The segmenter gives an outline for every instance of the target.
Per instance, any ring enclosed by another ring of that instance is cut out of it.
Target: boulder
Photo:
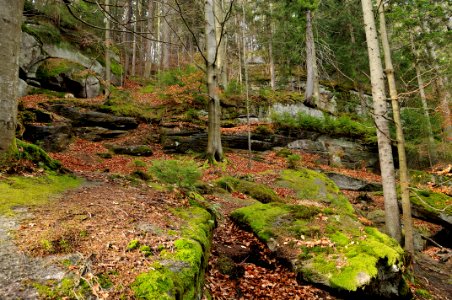
[[[77,136],[81,137],[81,138],[93,141],[99,141],[107,139],[111,139],[119,137],[125,135],[129,131],[123,130],[113,130],[102,127],[79,127],[74,129]]]
[[[48,109],[58,114],[71,120],[74,127],[101,127],[113,130],[125,130],[134,129],[138,127],[138,123],[136,119],[131,117],[121,117],[110,114],[93,111],[85,110],[77,107],[73,107],[62,104],[58,104],[47,107]]]
[[[335,182],[335,183],[340,189],[358,191],[381,191],[383,186],[379,183],[369,182],[342,174],[333,172],[325,172],[326,176]]]
[[[113,145],[115,146],[111,146],[111,150],[116,154],[120,154],[134,156],[150,156],[154,155],[152,150],[149,146],[145,145],[122,146]]]
[[[68,147],[71,142],[74,135],[73,134],[71,125],[67,123],[56,123],[52,125],[48,125],[37,123],[25,124],[25,132],[24,130],[23,138],[28,141],[41,146],[44,150],[52,152],[59,152],[64,150]]]
[[[403,276],[404,251],[396,241],[372,227],[367,227],[360,223],[351,205],[335,184],[323,174],[307,169],[297,171],[285,170],[280,175],[279,185],[293,190],[298,199],[292,204],[274,202],[266,204],[259,203],[238,209],[231,214],[231,218],[242,227],[250,229],[282,259],[290,263],[298,279],[333,289],[345,298],[366,299],[391,299],[407,297],[409,290]]]
[[[279,114],[284,114],[286,113],[292,116],[296,116],[297,114],[302,113],[310,116],[319,118],[323,119],[324,115],[322,111],[320,110],[308,107],[302,103],[292,104],[287,104],[287,105],[279,103],[275,103],[270,110],[270,116],[272,113]]]
[[[33,36],[25,32],[22,32],[22,38],[20,55],[19,60],[19,64],[21,73],[25,74],[24,79],[29,77],[34,78],[36,70],[36,64],[46,58],[48,57],[42,50],[42,46],[40,42]]]
[[[57,91],[71,93],[79,98],[89,98],[99,96],[101,89],[101,85],[99,80],[96,76],[96,73],[80,64],[69,60],[57,58],[48,58],[41,63],[37,69],[36,76],[42,87]]]
[[[410,191],[411,208],[413,216],[427,221],[441,225],[450,230],[451,230],[452,226],[452,197],[445,194],[440,193],[432,192],[428,190],[418,190],[414,189]],[[399,200],[399,207],[401,204]]]
[[[27,82],[21,79],[19,79],[18,90],[18,96],[21,97],[27,95],[28,93],[29,86],[28,86]]]

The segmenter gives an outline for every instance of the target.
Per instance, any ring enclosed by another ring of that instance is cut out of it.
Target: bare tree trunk
[[[125,48],[124,71],[124,76],[125,76],[129,75],[130,71],[130,49],[129,49],[132,37],[131,33],[132,29],[131,23],[133,18],[133,0],[129,0],[127,5],[126,16],[126,27],[128,31],[124,35],[124,39],[123,43]]]
[[[153,0],[149,0],[147,10],[148,15],[147,26],[147,30],[149,33],[147,36],[149,39],[146,40],[145,52],[145,64],[144,77],[146,78],[150,78],[152,70],[152,42],[150,39],[152,36],[153,29],[154,25],[155,7],[154,2]]]
[[[162,45],[162,59],[161,63],[162,67],[163,70],[169,69],[170,65],[170,31],[169,20],[170,22],[169,13],[170,10],[168,4],[168,0],[164,0],[162,4],[163,21],[161,25],[162,27],[162,39],[164,42]]]
[[[389,235],[401,243],[401,231],[399,210],[397,200],[395,176],[387,115],[387,106],[386,101],[383,70],[380,55],[380,49],[378,41],[377,32],[373,13],[371,0],[361,0],[363,12],[369,60],[371,78],[375,123],[377,127],[377,134],[380,164],[385,206],[385,213],[386,227]]]
[[[225,41],[226,36],[221,37],[222,35],[222,26],[225,25],[220,23],[224,20],[224,15],[223,0],[214,0],[215,27],[216,31],[216,36],[218,48],[217,58],[216,65],[218,74],[218,78],[219,78],[223,89],[227,89],[227,83],[226,62],[226,39]],[[220,43],[220,38],[222,39]]]
[[[107,100],[110,94],[111,72],[110,48],[111,44],[111,37],[110,26],[111,26],[108,14],[110,13],[110,0],[105,0],[105,10],[107,14],[106,15],[104,20],[105,22],[105,76],[105,96]]]
[[[306,56],[307,74],[307,78],[305,96],[306,103],[311,106],[319,107],[320,101],[319,82],[317,64],[315,44],[312,26],[312,13],[309,9],[306,12]]]
[[[247,124],[247,131],[248,153],[248,168],[251,169],[252,148],[251,145],[251,131],[250,116],[249,93],[249,87],[248,66],[246,61],[247,53],[245,43],[245,34],[246,20],[245,7],[245,3],[243,0],[242,5],[242,36],[243,52],[244,62],[243,60],[244,68],[245,88],[246,102]]]
[[[223,151],[221,142],[220,117],[220,102],[217,89],[218,85],[217,81],[216,62],[217,43],[215,23],[214,4],[214,0],[205,0],[205,22],[206,50],[207,54],[206,59],[207,81],[208,94],[209,98],[208,103],[208,137],[207,156],[210,162],[223,160]]]
[[[3,63],[0,69],[0,165],[7,162],[5,160],[16,150],[15,133],[17,122],[17,116],[18,110],[17,105],[18,87],[19,55],[21,36],[21,29],[22,13],[24,1],[20,0],[13,1],[7,0],[0,0],[0,55],[0,59]]]
[[[390,96],[393,110],[393,116],[396,129],[396,135],[398,152],[399,164],[400,183],[402,203],[403,218],[405,237],[405,242],[404,246],[407,252],[411,254],[414,257],[413,223],[411,213],[411,207],[409,191],[409,176],[406,157],[405,146],[405,142],[400,113],[400,109],[399,104],[395,78],[390,49],[389,41],[386,28],[386,24],[384,12],[384,5],[382,0],[378,0],[377,3],[380,20],[380,34],[382,42],[385,64]]]
[[[274,26],[272,16],[273,7],[271,1],[269,4],[270,13],[269,32],[269,59],[270,79],[270,86],[272,90],[276,90],[276,82],[275,67],[273,53],[273,42]]]

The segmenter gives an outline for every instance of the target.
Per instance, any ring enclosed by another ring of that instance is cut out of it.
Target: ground
[[[159,144],[148,142],[147,137],[157,129],[153,126],[143,124],[126,136],[107,142],[119,144],[149,144],[154,153],[151,157],[132,157],[124,155],[115,155],[111,158],[102,158],[97,154],[109,152],[105,143],[76,139],[67,151],[49,154],[84,181],[81,187],[72,189],[40,206],[15,208],[12,216],[0,216],[0,299],[31,299],[40,298],[47,299],[76,298],[82,295],[93,295],[99,299],[134,299],[134,294],[131,285],[137,276],[155,267],[155,259],[163,252],[173,252],[182,227],[180,218],[174,209],[190,207],[189,193],[176,187],[169,189],[153,178],[147,182],[131,175],[137,171],[146,172],[155,159],[182,158],[164,153]],[[205,300],[209,295],[215,299],[336,299],[334,295],[311,285],[300,283],[284,262],[278,261],[268,248],[248,232],[234,225],[228,215],[235,209],[254,203],[250,196],[235,189],[231,194],[214,189],[204,197],[217,217],[218,226],[214,234],[205,282]],[[194,158],[202,173],[201,180],[210,188],[214,187],[217,179],[226,176],[252,176],[256,182],[269,186],[275,185],[277,178],[274,173],[287,168],[287,160],[273,151],[254,153],[249,161],[247,151],[232,151],[226,153],[226,162],[211,166],[206,165],[204,159]],[[416,257],[415,272],[412,289],[418,299],[449,299],[451,292],[450,286],[451,261],[442,262],[437,253],[442,249],[430,247],[425,253]],[[298,152],[293,152],[301,157],[300,164],[307,168],[329,170],[372,181],[380,181],[379,176],[365,170],[348,170],[319,164],[316,156]],[[345,192],[355,207],[363,211],[383,208],[383,198],[377,194],[369,194],[370,201],[360,201],[360,192]],[[275,190],[278,197],[290,199],[294,197],[290,189],[278,185]],[[421,221],[416,221],[418,225],[436,230],[440,228]],[[361,222],[368,226],[372,222],[362,217]],[[134,247],[136,241],[150,248]],[[25,176],[39,176],[35,171]],[[59,283],[64,276],[70,280]]]

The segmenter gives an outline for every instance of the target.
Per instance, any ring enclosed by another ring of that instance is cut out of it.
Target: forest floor
[[[93,299],[134,299],[129,285],[137,275],[149,269],[151,261],[139,252],[126,251],[128,243],[138,237],[151,243],[171,250],[173,238],[165,235],[149,234],[143,237],[143,230],[150,232],[163,228],[172,229],[177,221],[169,208],[189,206],[187,199],[179,191],[155,190],[143,181],[130,179],[129,175],[138,170],[146,171],[142,165],[135,162],[137,158],[123,155],[115,155],[111,158],[103,159],[96,154],[108,152],[103,142],[93,142],[77,138],[69,149],[60,153],[51,153],[52,157],[61,161],[64,166],[86,181],[81,187],[67,192],[56,200],[49,201],[48,205],[18,209],[13,217],[0,216],[0,299],[37,299],[38,281],[50,285],[69,274],[85,282],[93,295]],[[206,199],[218,209],[219,220],[214,236],[205,287],[215,299],[338,299],[334,294],[311,285],[299,283],[294,273],[274,257],[268,248],[251,234],[237,227],[228,218],[230,212],[247,204],[247,196],[240,193],[208,195]],[[452,287],[450,279],[452,260],[442,262],[437,254],[444,249],[429,246],[424,252],[417,254],[412,289],[430,291],[424,295],[415,294],[416,299],[451,299]],[[246,151],[233,151],[226,154],[227,165],[204,167],[202,180],[207,183],[221,176],[232,175],[261,174],[266,171],[286,169],[286,159],[277,156],[274,151],[254,153],[250,162]],[[332,170],[354,177],[371,181],[380,181],[379,176],[365,170],[351,170],[319,164],[315,155],[298,152],[303,166],[314,169]],[[155,128],[142,124],[128,135],[107,142],[119,144],[142,144]],[[222,275],[220,260],[224,254],[237,258],[235,275]],[[169,159],[175,157],[163,152],[159,144],[150,144],[154,152],[154,156],[138,158],[149,167],[154,159]],[[344,191],[356,209],[363,209],[363,204],[356,200],[358,193]],[[383,208],[383,198],[375,196],[365,209]],[[59,249],[50,249],[43,246],[43,240],[59,241]],[[426,222],[417,221],[436,230],[440,227]],[[287,191],[281,189],[276,192],[283,197]],[[268,176],[261,176],[260,181],[271,180]],[[197,160],[201,166],[205,163],[201,160]],[[58,293],[53,296],[58,299]]]

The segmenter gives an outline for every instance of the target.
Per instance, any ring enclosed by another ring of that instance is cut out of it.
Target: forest
[[[452,299],[452,131],[451,104],[452,2],[435,0],[0,0],[0,59],[5,64],[0,70],[0,299],[168,299],[201,300],[218,299]]]

